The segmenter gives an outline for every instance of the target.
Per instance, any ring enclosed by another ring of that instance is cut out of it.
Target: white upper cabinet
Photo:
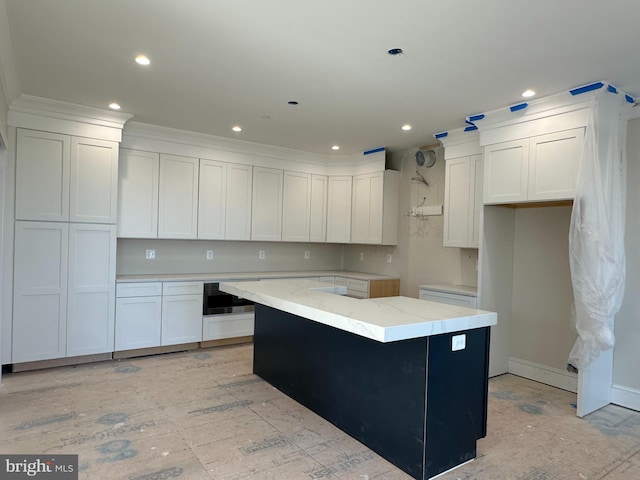
[[[118,144],[114,142],[22,129],[18,129],[17,137],[16,188],[16,220],[63,221],[115,224],[117,215]]]
[[[310,238],[311,187],[312,183],[312,174],[287,171],[285,171],[284,175],[282,213],[282,241],[308,242]]]
[[[227,184],[227,164],[222,162],[200,159],[199,181],[198,222],[198,239],[225,239],[226,210]]]
[[[484,169],[483,200],[485,204],[493,204],[572,199],[575,191],[575,184],[584,134],[584,128],[570,130],[485,146],[484,155]]]
[[[160,159],[159,186],[158,233],[158,238],[185,239],[197,239],[198,184],[199,159],[195,158],[161,154]]]
[[[22,129],[18,129],[17,133],[16,196],[16,220],[69,221],[69,189],[71,138],[66,135]]]
[[[482,155],[478,154],[446,160],[445,173],[444,227],[443,246],[466,248],[478,248],[480,235],[480,224],[479,219],[482,202]]]
[[[575,192],[575,185],[577,177],[584,135],[584,127],[571,130],[532,137],[530,141],[529,175],[528,182],[528,200],[550,200],[573,199]]]
[[[117,220],[118,153],[118,146],[116,142],[73,137],[71,143],[70,211],[69,221],[74,222],[112,224],[116,224]]]
[[[69,249],[67,330],[66,356],[75,356],[112,352],[114,348],[116,253],[116,227],[112,225],[69,224]]]
[[[314,175],[311,176],[310,222],[309,237],[310,242],[327,242],[327,212],[328,190],[328,177],[323,175]]]
[[[253,167],[248,165],[228,164],[227,169],[226,192],[225,239],[230,240],[250,240],[251,236],[251,220],[253,171]]]
[[[159,154],[155,153],[125,149],[121,149],[119,162],[118,183],[118,237],[141,238],[158,238],[158,198],[159,176]]]
[[[328,176],[328,183],[327,223],[327,234],[326,241],[333,243],[349,243],[351,239],[351,213],[352,191],[352,176]]]
[[[527,200],[528,167],[529,155],[529,139],[523,139],[486,146],[484,152],[484,166],[483,199],[484,203],[502,203],[521,202]]]
[[[353,191],[351,229],[351,243],[395,245],[397,242],[399,187],[399,171],[387,171],[353,176]]]
[[[280,241],[282,237],[282,206],[283,184],[283,170],[260,167],[253,167],[253,174],[252,202],[251,219],[251,239],[263,241]]]

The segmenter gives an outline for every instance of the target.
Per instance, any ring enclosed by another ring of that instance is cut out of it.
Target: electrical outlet
[[[360,252],[359,256],[359,260],[362,261],[364,261],[364,252]]]
[[[155,259],[156,257],[156,253],[155,249],[147,249],[146,252],[146,259]]]
[[[310,260],[310,251],[305,251],[304,254],[304,258],[308,260],[309,258]]]
[[[387,259],[387,263],[392,263],[392,256],[391,254],[387,254],[386,259]]]
[[[213,260],[214,258],[214,251],[212,250],[207,250],[206,253],[206,259],[209,260]]]
[[[260,250],[259,253],[259,259],[265,259],[266,257],[266,252],[264,250]]]
[[[463,350],[466,348],[466,334],[459,334],[461,335],[456,335],[452,337],[452,351],[456,351]]]

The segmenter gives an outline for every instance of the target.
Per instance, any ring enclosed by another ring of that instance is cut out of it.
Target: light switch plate
[[[155,249],[147,249],[146,252],[146,259],[155,259],[156,257],[156,253]]]
[[[452,337],[452,351],[456,351],[463,350],[466,348],[466,334],[459,334],[461,335],[456,335]]]
[[[304,254],[304,258],[306,259],[310,259],[310,251],[305,251]]]

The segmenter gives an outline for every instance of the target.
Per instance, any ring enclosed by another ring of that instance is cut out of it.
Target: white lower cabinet
[[[15,224],[14,280],[14,303],[12,349],[12,362],[17,363],[43,360],[90,354],[113,352],[115,288],[115,255],[116,225],[71,224],[59,222],[19,222]]]
[[[203,282],[163,282],[161,344],[162,346],[202,341]]]
[[[146,282],[144,283],[135,283],[119,284],[117,288],[115,342],[115,351],[120,351],[161,346],[161,336],[162,282]]]
[[[115,351],[119,351],[196,342],[202,341],[202,322],[203,282],[135,282],[118,284],[116,308]]]
[[[205,341],[247,336],[252,336],[254,333],[254,312],[249,313],[235,313],[218,315],[204,316],[202,324],[202,340]]]

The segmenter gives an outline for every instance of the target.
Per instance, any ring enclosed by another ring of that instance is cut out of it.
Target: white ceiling
[[[5,0],[19,92],[103,108],[115,100],[136,121],[331,155],[331,145],[341,145],[340,153],[350,154],[384,145],[391,150],[410,149],[433,142],[433,133],[463,126],[466,116],[521,102],[521,92],[530,87],[543,96],[604,79],[635,96],[640,96],[640,0],[387,0]],[[143,52],[153,61],[149,67],[139,67],[132,59]],[[386,53],[390,48],[402,48],[405,54],[396,58]],[[414,126],[410,133],[400,130],[405,122]],[[236,123],[244,128],[239,135],[230,130]],[[287,105],[288,100],[298,100],[298,106]]]

